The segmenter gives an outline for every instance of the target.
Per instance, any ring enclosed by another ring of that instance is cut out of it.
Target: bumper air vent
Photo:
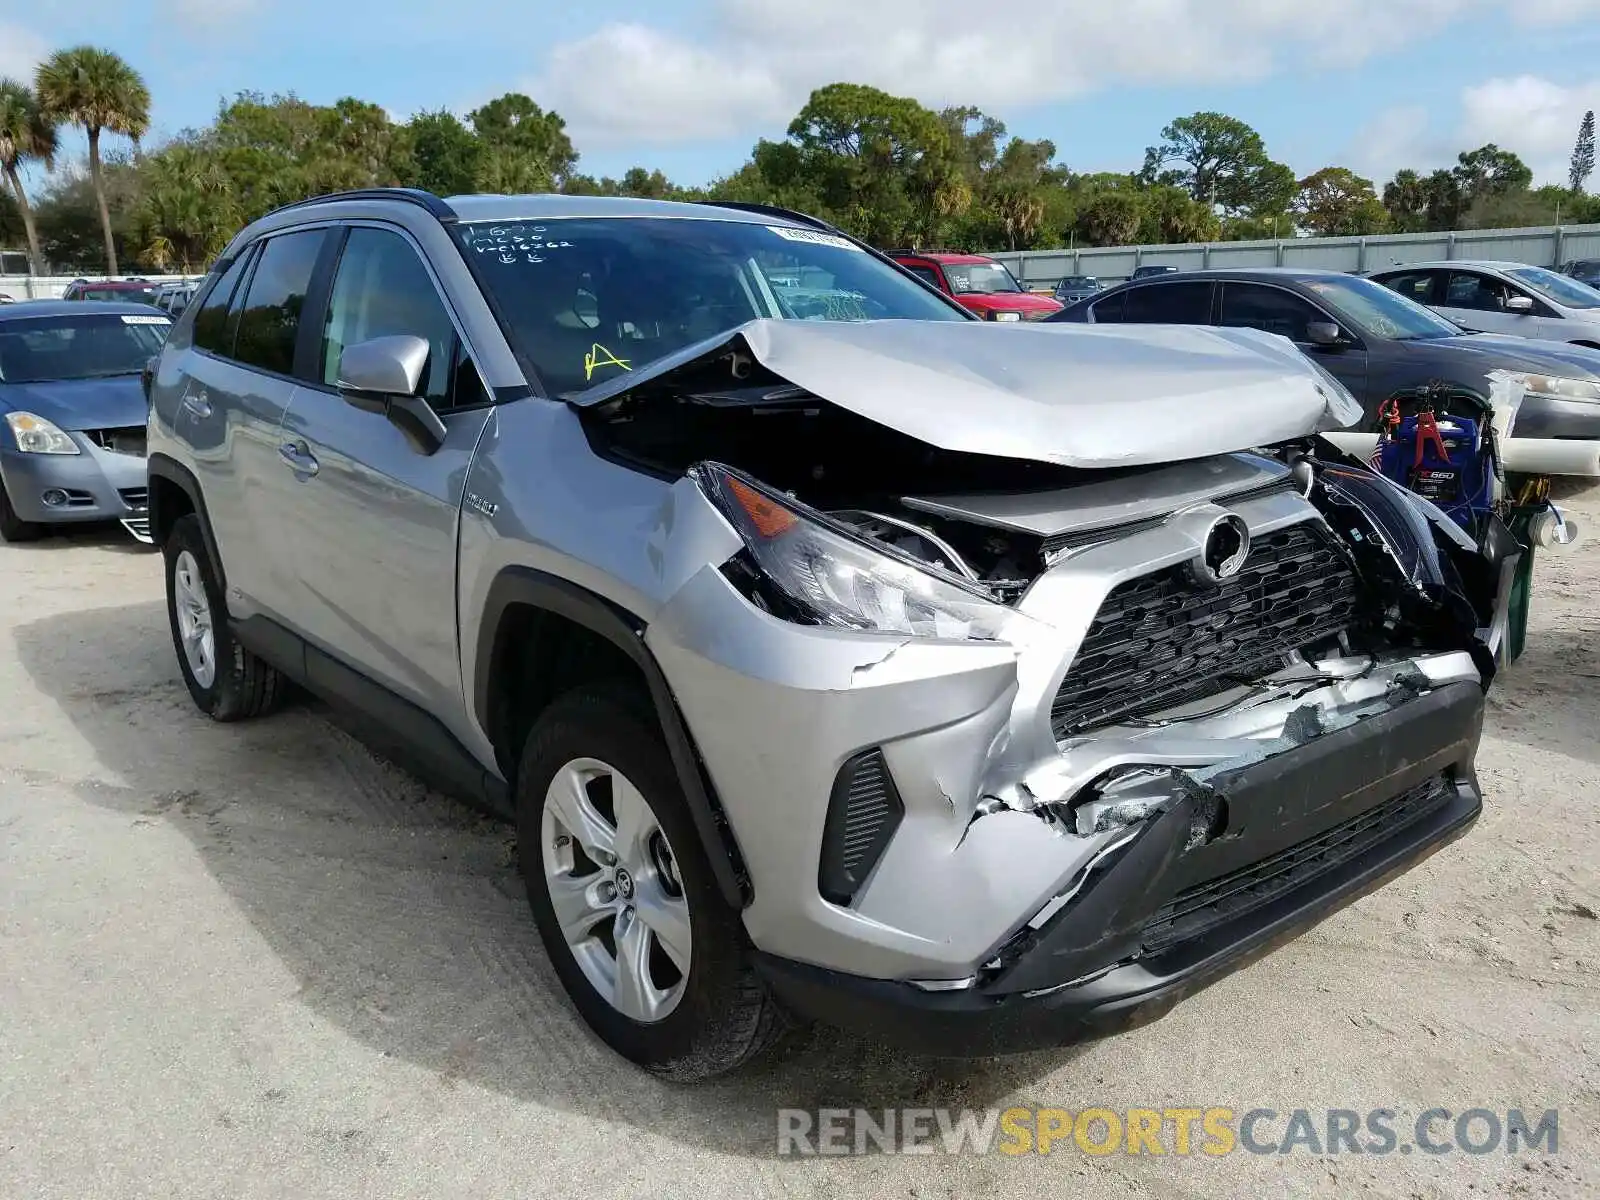
[[[821,895],[833,904],[848,905],[882,855],[904,815],[904,807],[881,750],[874,748],[852,758],[843,765],[833,785],[823,836],[818,885]]]

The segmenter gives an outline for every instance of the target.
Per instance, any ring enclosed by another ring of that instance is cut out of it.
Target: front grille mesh
[[[1260,906],[1369,851],[1444,802],[1450,793],[1450,784],[1443,776],[1436,776],[1324,832],[1258,862],[1183,891],[1154,913],[1144,927],[1143,950],[1152,954],[1197,937]]]
[[[1335,634],[1349,625],[1359,604],[1359,584],[1353,570],[1320,524],[1307,522],[1257,537],[1239,574],[1212,587],[1193,582],[1179,565],[1116,586],[1105,599],[1052,703],[1051,725],[1058,738],[1124,718],[1215,694],[1280,663],[1289,652]]]
[[[146,453],[147,430],[145,426],[131,426],[100,429],[88,431],[88,436],[99,448],[116,453],[143,457]]]

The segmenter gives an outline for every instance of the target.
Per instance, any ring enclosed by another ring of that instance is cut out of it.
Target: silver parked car
[[[702,1078],[745,1062],[789,1019],[826,1019],[941,1054],[990,1053],[1088,1038],[1149,1018],[1408,867],[1469,827],[1481,808],[1473,762],[1498,635],[1493,596],[1516,556],[1484,555],[1439,511],[1352,463],[1316,456],[1316,435],[1360,416],[1349,393],[1284,339],[1249,329],[1010,327],[980,321],[834,227],[785,210],[582,197],[459,197],[381,190],[325,197],[274,212],[237,235],[166,342],[152,379],[150,486],[178,664],[195,704],[223,722],[268,712],[292,680],[364,717],[375,742],[439,784],[514,817],[527,896],[556,973],[592,1030],[632,1061],[676,1078]]]
[[[1372,272],[1370,277],[1402,295],[1431,308],[1460,325],[1470,329],[1600,348],[1600,291],[1585,282],[1542,267],[1512,262],[1455,261],[1409,264],[1401,268]]]

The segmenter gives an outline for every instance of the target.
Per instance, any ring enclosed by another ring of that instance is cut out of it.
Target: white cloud
[[[995,110],[1064,100],[1114,85],[1165,85],[1251,81],[1293,69],[1346,66],[1423,38],[1454,21],[1502,10],[1524,24],[1563,25],[1600,12],[1600,0],[1189,0],[1118,0],[1113,4],[1024,3],[976,5],[963,0],[716,0],[697,39],[638,24],[614,24],[553,50],[541,71],[523,86],[564,115],[580,144],[683,142],[757,132],[794,114],[814,87],[837,80],[863,82],[931,104],[972,103]]]
[[[236,31],[240,21],[255,14],[262,6],[261,0],[160,0],[161,19],[170,22],[178,32],[197,32],[212,33],[225,30]]]
[[[28,29],[16,24],[0,21],[0,77],[11,77],[31,83],[35,66],[48,54],[48,46],[44,39]]]
[[[1461,129],[1464,149],[1491,142],[1516,152],[1532,169],[1537,183],[1564,181],[1582,117],[1587,110],[1600,110],[1600,79],[1565,87],[1535,76],[1525,75],[1512,78],[1494,79],[1463,91]]]

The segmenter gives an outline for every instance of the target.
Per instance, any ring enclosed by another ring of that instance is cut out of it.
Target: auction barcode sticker
[[[170,320],[166,317],[154,315],[125,314],[121,316],[122,323],[129,325],[170,325]]]
[[[861,248],[846,238],[818,231],[775,226],[767,226],[770,231],[788,240],[832,247],[859,252]]]

